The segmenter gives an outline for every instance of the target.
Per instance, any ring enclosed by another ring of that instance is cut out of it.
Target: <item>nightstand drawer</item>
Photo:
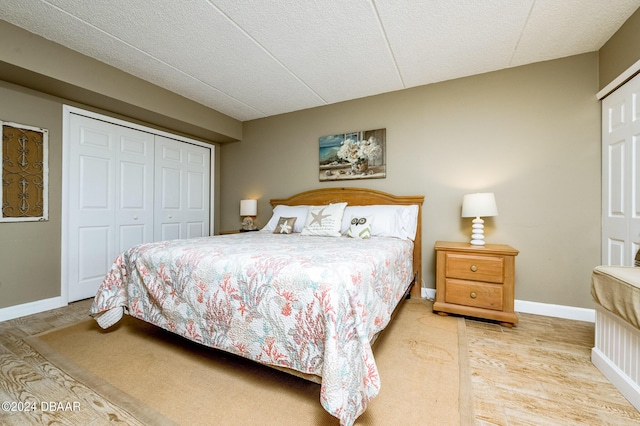
[[[455,253],[446,253],[446,277],[478,281],[498,283],[503,283],[504,277],[504,257],[468,255]]]
[[[445,302],[458,305],[462,305],[480,308],[496,310],[502,310],[503,296],[503,286],[498,284],[493,284],[479,283],[453,279],[446,279]]]

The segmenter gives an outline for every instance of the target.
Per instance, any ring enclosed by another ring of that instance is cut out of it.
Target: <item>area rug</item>
[[[320,386],[316,384],[267,367],[190,342],[156,327],[125,315],[124,319],[108,330],[101,330],[92,319],[31,337],[26,341],[46,359],[111,402],[126,410],[144,424],[273,425],[339,425],[338,420],[325,412],[319,402]],[[404,302],[393,321],[375,344],[374,354],[382,383],[380,394],[370,402],[368,408],[356,421],[356,425],[465,425],[474,423],[473,402],[464,319],[434,315],[429,301],[413,299]]]

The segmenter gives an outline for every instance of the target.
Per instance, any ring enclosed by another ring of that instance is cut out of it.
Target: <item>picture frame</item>
[[[386,177],[386,128],[372,130],[358,131],[319,137],[319,181],[355,180],[362,179],[377,179]]]
[[[0,193],[0,203],[1,209],[0,222],[46,221],[48,216],[48,130],[32,126],[9,122],[0,121],[0,125],[2,136],[0,140],[0,153],[2,153],[2,189]]]

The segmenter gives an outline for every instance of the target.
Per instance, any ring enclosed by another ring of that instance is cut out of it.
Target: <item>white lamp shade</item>
[[[477,193],[473,194],[464,195],[462,209],[462,217],[489,217],[498,215],[497,205],[495,199],[494,193]]]
[[[245,200],[241,200],[240,205],[240,216],[256,216],[257,214],[257,200],[249,199]]]

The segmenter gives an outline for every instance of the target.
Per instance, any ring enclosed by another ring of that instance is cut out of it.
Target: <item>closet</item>
[[[602,99],[602,265],[612,265],[633,266],[636,252],[640,249],[640,173],[638,169],[640,165],[640,73]]]
[[[113,262],[120,253],[135,245],[150,242],[211,235],[212,213],[211,200],[213,147],[196,141],[70,107],[65,107],[65,126],[63,146],[63,207],[62,270],[63,296],[66,282],[68,302],[93,297]]]

